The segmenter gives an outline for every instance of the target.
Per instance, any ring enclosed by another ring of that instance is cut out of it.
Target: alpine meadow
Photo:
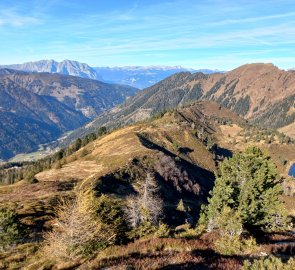
[[[41,0],[15,1],[3,0],[0,6],[0,269],[49,270],[75,269],[142,270],[212,269],[217,270],[295,270],[295,32],[295,6],[292,0],[226,0],[169,0],[49,1]]]

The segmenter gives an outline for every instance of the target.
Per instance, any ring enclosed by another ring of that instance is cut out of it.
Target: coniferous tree
[[[79,137],[78,139],[76,139],[75,143],[73,145],[73,150],[74,152],[79,150],[82,146],[82,141]]]
[[[180,211],[181,212],[186,212],[186,208],[185,207],[182,199],[181,198],[177,206],[176,210]]]
[[[221,176],[216,179],[215,185],[211,193],[208,206],[204,207],[200,218],[200,223],[205,224],[209,231],[219,227],[217,223],[223,208],[228,207],[238,212],[241,218],[243,226],[249,229],[256,227],[266,230],[272,230],[285,227],[287,223],[287,218],[283,203],[280,199],[282,189],[277,179],[278,177],[275,166],[263,152],[257,147],[250,147],[243,153],[236,154],[233,158],[225,160],[221,166]]]
[[[0,209],[0,249],[4,249],[20,242],[21,242],[22,238],[27,236],[27,231],[21,224],[18,215],[12,211],[5,209]]]
[[[102,135],[106,134],[107,130],[106,127],[103,126],[99,128],[98,131],[98,136],[102,136]]]

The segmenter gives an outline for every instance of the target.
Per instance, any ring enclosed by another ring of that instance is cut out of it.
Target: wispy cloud
[[[194,33],[189,37],[178,37],[175,35],[165,40],[161,36],[147,37],[129,37],[121,38],[119,41],[114,38],[105,39],[103,38],[97,38],[94,43],[93,40],[87,41],[83,43],[79,43],[77,47],[71,47],[77,52],[76,50],[85,51],[98,51],[105,54],[118,54],[135,52],[154,51],[193,49],[197,49],[228,46],[232,47],[239,46],[251,46],[264,45],[272,47],[288,43],[290,44],[295,43],[295,27],[284,24],[272,27],[262,27],[250,30],[249,29],[241,30],[235,30],[223,33]],[[282,37],[288,36],[287,40]]]
[[[213,23],[208,23],[207,26],[218,26],[234,24],[251,23],[255,23],[261,21],[272,20],[284,18],[293,17],[294,19],[295,13],[295,12],[286,12],[288,13],[276,14],[266,16],[250,17],[245,18],[233,19],[224,20],[212,22]]]
[[[0,26],[8,26],[19,27],[29,25],[36,25],[41,23],[42,21],[38,18],[31,16],[29,16],[18,13],[15,11],[7,9],[8,10],[1,10],[0,13]]]

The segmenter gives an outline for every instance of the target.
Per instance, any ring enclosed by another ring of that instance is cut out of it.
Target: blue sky
[[[54,59],[58,61],[69,59],[87,63],[92,66],[156,65],[181,65],[186,67],[228,70],[246,63],[259,62],[271,62],[284,69],[295,67],[295,0],[254,1],[250,0],[207,0],[194,1],[182,0],[95,0],[91,1],[87,0],[21,0],[0,0],[0,64],[20,63],[45,59]]]

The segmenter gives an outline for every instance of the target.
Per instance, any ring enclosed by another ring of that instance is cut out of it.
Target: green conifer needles
[[[207,206],[203,207],[200,219],[200,224],[205,224],[208,231],[220,228],[220,218],[225,208],[229,208],[237,214],[244,228],[250,229],[257,228],[267,231],[272,231],[286,228],[287,224],[287,215],[283,203],[280,199],[282,189],[278,181],[278,176],[275,166],[270,160],[258,147],[249,147],[245,152],[236,154],[233,158],[225,160],[221,166],[221,174],[216,180],[215,185],[211,193],[211,197]]]

